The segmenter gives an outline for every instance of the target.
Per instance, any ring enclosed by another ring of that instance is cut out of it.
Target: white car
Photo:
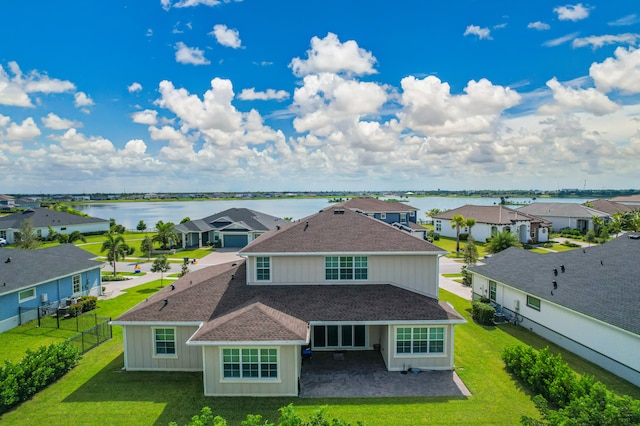
[[[6,239],[0,237],[0,246],[3,246],[7,244],[7,243]]]

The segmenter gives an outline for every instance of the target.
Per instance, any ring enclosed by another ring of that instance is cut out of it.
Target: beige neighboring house
[[[345,208],[333,206],[306,218],[267,232],[239,252],[244,260],[191,272],[116,319],[113,324],[123,327],[124,351],[124,369],[128,371],[202,371],[205,396],[298,396],[304,352],[310,351],[368,351],[380,357],[389,371],[402,371],[411,368],[429,370],[452,370],[454,365],[454,326],[466,322],[449,304],[438,300],[439,256],[447,253],[435,246],[378,220]]]
[[[611,198],[609,201],[615,202],[621,204],[631,207],[635,209],[640,209],[640,194],[636,194],[634,195],[626,196],[622,196]]]
[[[443,236],[447,237],[456,238],[456,228],[451,226],[453,215],[461,215],[465,218],[472,218],[476,220],[476,224],[469,230],[466,226],[460,229],[461,233],[470,233],[476,241],[485,241],[498,232],[508,231],[517,237],[519,242],[523,243],[532,242],[547,242],[549,238],[550,223],[544,219],[500,205],[488,206],[466,205],[433,216],[434,231]]]
[[[582,206],[590,207],[607,214],[610,216],[612,216],[617,213],[624,213],[629,212],[634,210],[633,208],[627,205],[612,201],[610,200],[598,199],[583,203]]]

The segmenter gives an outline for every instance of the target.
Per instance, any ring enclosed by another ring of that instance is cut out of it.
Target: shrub
[[[76,365],[81,356],[79,349],[65,343],[55,343],[48,346],[42,346],[34,351],[28,349],[25,355],[16,365],[9,361],[5,361],[4,367],[0,367],[0,414],[6,412],[14,406],[26,400],[50,384],[57,380]]]
[[[80,314],[96,309],[97,303],[97,296],[82,296],[79,302],[71,305],[67,308],[67,312],[71,317],[75,317]]]
[[[472,304],[472,315],[475,321],[482,325],[492,325],[494,324],[493,320],[495,315],[495,308],[485,303],[478,301],[474,301]]]
[[[460,233],[459,236],[459,240],[462,241],[466,241],[468,240],[469,234],[467,233]]]

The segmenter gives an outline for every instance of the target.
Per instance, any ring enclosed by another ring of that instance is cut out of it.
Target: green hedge
[[[487,304],[480,301],[474,301],[472,304],[472,315],[474,320],[478,323],[484,325],[494,325],[495,308]]]
[[[83,296],[78,303],[69,306],[67,311],[70,316],[74,317],[80,314],[96,309],[97,305],[97,300],[98,300],[96,296]]]
[[[548,348],[537,351],[532,348],[519,345],[504,350],[502,356],[509,371],[527,385],[536,396],[533,400],[543,417],[542,421],[524,417],[521,423],[528,425],[640,425],[640,402],[628,396],[618,397],[607,389],[605,385],[588,376],[578,377],[562,359],[561,354],[555,355],[551,354]],[[549,408],[550,404],[554,409]]]
[[[26,400],[50,384],[57,380],[76,365],[81,356],[80,350],[65,342],[63,343],[55,343],[48,346],[42,346],[34,351],[28,349],[25,356],[16,364],[6,360],[4,366],[0,368],[0,414],[6,412],[14,406]]]

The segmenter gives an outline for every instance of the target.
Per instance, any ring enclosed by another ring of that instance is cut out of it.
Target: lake
[[[331,205],[328,198],[294,199],[226,200],[180,201],[152,202],[121,202],[80,204],[71,206],[93,217],[108,219],[112,218],[129,229],[135,229],[139,221],[143,220],[147,225],[147,229],[152,229],[158,221],[179,223],[183,218],[199,219],[233,207],[250,209],[279,217],[291,217],[295,220],[311,215]],[[425,213],[432,209],[450,210],[467,204],[480,205],[493,205],[500,202],[500,198],[444,197],[403,197],[402,202],[419,209],[418,219],[426,219]],[[587,199],[545,198],[537,201],[544,202],[584,203]],[[528,204],[535,201],[530,198],[510,198],[511,203]]]

